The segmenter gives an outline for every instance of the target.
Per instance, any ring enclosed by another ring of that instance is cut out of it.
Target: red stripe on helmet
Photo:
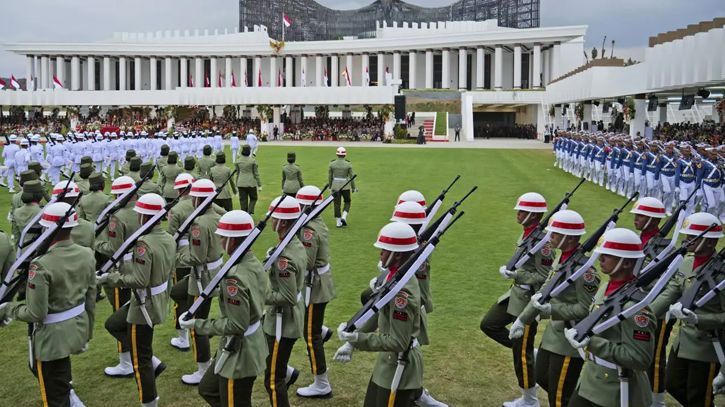
[[[665,208],[649,207],[651,206],[638,205],[636,209],[656,213],[666,213]]]
[[[215,192],[215,188],[211,187],[192,187],[191,190],[191,192],[212,193]]]
[[[223,223],[219,223],[218,225],[218,229],[225,230],[234,231],[238,231],[249,230],[253,229],[253,225],[249,223],[239,224]]]
[[[136,203],[136,207],[143,209],[152,210],[163,210],[163,205],[147,204],[139,201]]]
[[[275,213],[296,213],[300,212],[300,208],[298,206],[296,207],[290,207],[286,208],[282,207],[277,207],[275,211],[274,206],[270,206],[269,210],[274,212]]]
[[[584,229],[586,224],[582,223],[568,223],[556,221],[552,221],[551,227],[553,227],[563,229],[572,229],[570,230],[579,229]]]
[[[707,230],[710,226],[710,225],[690,224],[688,227],[688,229],[696,231],[703,231]],[[720,232],[722,231],[722,227],[723,226],[719,225],[710,230],[712,231],[710,232]]]
[[[417,237],[403,238],[394,238],[381,235],[378,239],[378,243],[385,243],[395,245],[411,245],[417,243]]]
[[[607,241],[605,241],[601,247],[615,250],[630,251],[643,251],[643,244],[627,243],[622,243]]]
[[[134,187],[134,184],[130,183],[132,184],[126,184],[112,185],[111,190],[115,190],[122,189],[130,188]]]
[[[60,189],[54,189],[52,192],[53,195],[56,195],[61,193],[64,191],[70,192],[74,192],[79,193],[80,191],[80,189],[79,188],[75,188],[72,190],[69,188],[64,188]]]
[[[518,205],[520,206],[537,207],[539,208],[544,207],[544,209],[547,205],[546,202],[542,202],[524,201],[519,201]]]
[[[426,202],[424,201],[413,201],[411,202],[416,202],[422,206],[424,207],[426,206]],[[406,202],[410,202],[412,201],[399,200],[398,203],[399,204]]]
[[[318,200],[322,200],[321,196],[317,197],[319,196],[305,195],[299,194],[295,197],[299,200],[308,200],[313,201]]]
[[[417,219],[425,219],[426,217],[425,212],[416,213],[412,213],[399,211],[395,211],[393,216],[396,217],[400,218]]]
[[[185,180],[177,181],[176,181],[174,185],[176,186],[183,185],[187,185],[192,183],[193,182],[193,178],[192,180],[188,180],[184,179]]]
[[[62,216],[51,215],[45,213],[42,215],[42,219],[46,221],[53,222],[57,222]],[[72,217],[69,217],[68,220],[72,220],[76,221],[77,219],[77,214],[73,213]]]

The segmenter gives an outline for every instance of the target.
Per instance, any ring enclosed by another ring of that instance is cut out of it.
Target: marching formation
[[[56,183],[49,196],[42,184],[43,164],[34,160],[20,175],[21,190],[8,216],[13,225],[12,237],[0,232],[0,261],[4,264],[0,292],[0,323],[3,327],[15,321],[29,324],[30,369],[38,379],[43,406],[84,406],[73,388],[71,357],[86,352],[93,339],[93,327],[100,322],[116,342],[115,349],[105,350],[118,356],[118,364],[102,370],[107,377],[134,379],[141,406],[157,406],[164,390],[156,387],[156,378],[167,369],[167,364],[155,356],[154,333],[166,324],[171,305],[176,334],[169,345],[192,356],[198,368],[179,378],[185,384],[198,387],[199,396],[211,406],[251,406],[253,383],[262,372],[271,406],[290,406],[288,388],[304,375],[288,362],[298,340],[302,339],[310,362],[311,385],[296,389],[299,398],[333,398],[325,348],[335,331],[324,325],[326,306],[337,297],[330,261],[329,230],[320,214],[334,202],[336,227],[347,227],[356,176],[342,146],[329,166],[329,183],[323,188],[305,184],[292,152],[283,171],[283,194],[271,202],[263,219],[255,224],[252,217],[261,183],[250,145],[245,145],[233,170],[226,166],[223,151],[212,160],[213,146],[202,146],[202,163],[178,166],[181,155],[164,143],[159,148],[159,156],[124,151],[125,162],[106,195],[106,176],[92,167],[95,158],[83,156],[67,179]],[[374,246],[380,249],[380,259],[369,288],[362,292],[362,309],[336,330],[343,343],[332,358],[341,363],[351,362],[355,350],[379,353],[364,401],[366,407],[411,405],[445,407],[424,389],[422,346],[429,345],[427,314],[433,312],[430,256],[448,229],[464,214],[457,209],[475,188],[445,211],[438,211],[455,181],[431,203],[419,191],[405,191],[395,203],[390,223],[382,228]],[[262,260],[252,250],[261,233],[275,234],[280,243],[267,250]],[[105,321],[95,321],[97,302],[103,300],[102,290],[114,311]],[[241,195],[244,188],[243,210],[231,210],[231,193]],[[213,302],[219,303],[219,318],[209,318]],[[220,337],[217,351],[210,349],[209,337]],[[159,184],[152,181],[158,171]]]

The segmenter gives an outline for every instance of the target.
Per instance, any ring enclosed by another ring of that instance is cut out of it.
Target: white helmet
[[[520,210],[532,213],[544,213],[548,211],[547,206],[545,198],[540,194],[533,192],[523,194],[517,201],[517,205],[513,208],[516,210]]]
[[[42,227],[51,227],[61,218],[66,215],[71,206],[64,202],[58,202],[47,206],[44,208],[43,213],[39,222]],[[76,210],[72,210],[70,215],[65,222],[62,228],[71,228],[78,225]]]
[[[239,210],[233,210],[223,215],[220,220],[215,234],[227,237],[244,237],[249,235],[254,228],[253,219],[247,212]]]
[[[174,184],[174,189],[181,189],[185,188],[194,183],[195,179],[194,178],[191,174],[186,173],[182,173],[177,176],[177,177]]]
[[[75,182],[61,181],[55,185],[52,191],[52,197],[56,197],[65,190],[66,191],[66,197],[76,197],[80,195],[80,190],[77,186]]]
[[[9,140],[12,142],[16,142],[18,137],[16,137],[18,136],[14,134],[9,136]]]
[[[636,259],[644,257],[643,245],[639,236],[634,232],[628,229],[620,228],[614,228],[604,233],[597,246],[594,250],[595,253],[605,254],[623,258],[632,258]]]
[[[216,191],[216,187],[213,181],[206,179],[201,179],[194,182],[189,195],[195,197],[206,197],[213,196]]]
[[[634,204],[633,208],[630,213],[642,215],[647,216],[653,218],[666,218],[666,210],[664,205],[659,199],[651,197],[646,197],[639,200]]]
[[[139,198],[134,208],[134,211],[140,214],[149,215],[155,215],[162,211],[166,203],[163,197],[157,194],[153,193],[147,193],[140,197]]]
[[[420,225],[425,223],[426,217],[425,209],[420,204],[416,202],[409,201],[398,204],[395,209],[393,216],[390,220],[405,223],[411,225]]]
[[[135,185],[134,179],[128,176],[122,176],[116,179],[112,184],[111,189],[111,194],[117,194],[115,195],[123,194],[130,191],[134,189]]]
[[[549,225],[544,230],[571,236],[580,236],[586,234],[585,223],[582,217],[577,212],[570,210],[561,210],[552,215]]]
[[[274,210],[272,217],[278,219],[286,220],[293,219],[297,219],[301,214],[301,209],[299,204],[295,198],[287,196],[275,210],[275,208],[281,197],[275,198],[270,205],[268,214]]]
[[[416,202],[426,209],[426,202],[423,194],[418,191],[414,190],[409,190],[404,192],[399,196],[397,204],[400,204],[404,202],[409,202],[411,201]]]
[[[721,223],[717,217],[707,212],[699,212],[691,215],[685,219],[680,230],[680,233],[693,236],[698,236],[713,224],[718,225],[704,235],[705,238],[722,238],[723,235]]]
[[[345,156],[346,154],[346,149],[343,147],[339,147],[336,151],[336,155],[341,156]]]
[[[303,186],[296,194],[296,199],[300,205],[312,205],[317,199],[316,204],[320,204],[322,201],[321,191],[317,186]]]
[[[418,240],[415,232],[410,225],[400,222],[393,222],[383,227],[380,232],[374,247],[394,252],[407,252],[412,251],[418,248]]]

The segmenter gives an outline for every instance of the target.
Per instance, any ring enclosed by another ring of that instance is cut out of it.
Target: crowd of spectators
[[[476,126],[475,130],[474,137],[479,138],[484,138],[488,139],[493,138],[508,138],[531,139],[536,139],[537,135],[536,126],[529,124],[524,125],[518,124],[511,126],[493,126],[490,124]]]

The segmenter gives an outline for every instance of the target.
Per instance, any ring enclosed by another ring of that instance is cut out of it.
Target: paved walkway
[[[411,148],[470,148],[493,149],[552,149],[552,145],[536,140],[526,140],[516,139],[501,138],[497,139],[479,139],[468,142],[430,142],[426,145],[406,144],[385,144],[378,142],[370,142],[366,141],[356,142],[351,142],[309,141],[276,141],[260,143],[261,148],[266,145],[273,146],[311,146],[330,147],[334,146],[359,147]],[[243,140],[240,140],[241,144],[245,144]],[[230,142],[226,140],[227,145]]]

